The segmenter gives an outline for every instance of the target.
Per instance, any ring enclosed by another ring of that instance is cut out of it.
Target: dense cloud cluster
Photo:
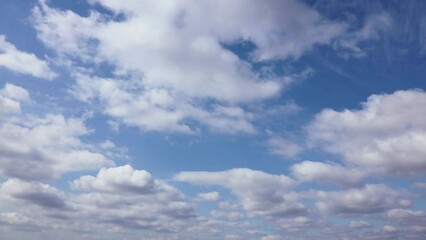
[[[49,7],[46,1],[41,1],[33,10],[35,25],[40,40],[47,46],[55,50],[59,56],[77,58],[84,62],[107,63],[113,66],[112,79],[102,79],[86,71],[76,76],[77,82],[74,91],[83,100],[98,99],[103,107],[103,112],[125,124],[139,127],[145,130],[180,132],[190,133],[199,131],[197,125],[206,126],[214,131],[233,133],[254,133],[253,118],[251,113],[241,106],[245,104],[274,97],[292,81],[292,77],[266,73],[262,74],[252,69],[251,63],[284,58],[297,58],[317,45],[329,44],[332,40],[341,36],[347,30],[345,24],[326,21],[316,12],[298,1],[267,1],[259,7],[256,1],[202,1],[180,1],[172,3],[160,4],[150,1],[139,2],[91,1],[92,4],[99,4],[108,9],[115,15],[123,16],[119,20],[95,11],[84,17],[70,11],[62,11]],[[242,59],[225,47],[236,43],[251,41],[256,47],[249,59]],[[117,39],[117,35],[127,37]],[[198,125],[188,124],[195,121]]]

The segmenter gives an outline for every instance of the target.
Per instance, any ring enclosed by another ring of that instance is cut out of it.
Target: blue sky
[[[407,1],[267,0],[206,1],[66,0],[0,1],[0,182],[0,239],[188,239],[247,239],[272,240],[295,239],[424,239],[426,234],[426,92],[426,32],[425,1]]]

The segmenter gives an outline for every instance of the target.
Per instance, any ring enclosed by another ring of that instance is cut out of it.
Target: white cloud
[[[273,235],[266,235],[268,236],[264,236],[260,239],[263,240],[279,240],[284,239],[279,236]]]
[[[65,12],[56,11],[41,3],[41,8],[36,8],[36,25],[40,38],[46,45],[55,49],[59,47],[63,51],[80,56],[78,43],[88,44],[88,40],[95,39],[99,43],[94,45],[98,53],[97,57],[116,65],[119,70],[141,72],[143,76],[143,83],[148,89],[166,87],[192,97],[211,97],[216,99],[234,101],[251,100],[268,97],[277,93],[280,88],[280,83],[273,81],[259,82],[257,77],[250,69],[248,65],[238,60],[238,57],[223,48],[215,38],[196,26],[196,22],[188,22],[189,26],[182,29],[175,25],[176,18],[184,11],[198,11],[189,6],[172,4],[167,5],[156,5],[148,1],[143,4],[145,7],[126,16],[126,20],[119,22],[105,21],[96,13],[87,18],[81,17],[69,11]],[[125,34],[127,38],[118,40],[116,35]],[[61,21],[61,26],[52,30]],[[122,2],[123,6],[129,6],[128,3]],[[49,40],[56,39],[55,43]]]
[[[426,151],[424,147],[426,143],[426,113],[421,106],[426,105],[426,93],[419,90],[409,90],[405,91],[398,91],[392,94],[374,95],[370,96],[367,102],[362,103],[362,110],[344,110],[339,112],[329,109],[324,110],[316,116],[314,120],[307,128],[311,144],[318,146],[328,152],[341,155],[348,164],[367,168],[372,171],[406,176],[426,171]]]
[[[369,40],[377,40],[383,32],[390,30],[393,24],[393,21],[389,14],[383,12],[374,14],[366,17],[365,22],[361,29],[357,31],[348,34],[337,41],[335,44],[344,50],[343,56],[347,58],[350,57],[356,57],[358,58],[367,56],[367,52],[360,47],[360,44]]]
[[[5,222],[9,224],[31,224],[32,220],[27,217],[22,215],[15,212],[2,212],[1,214],[0,212],[0,217],[1,221]]]
[[[40,179],[57,178],[66,172],[94,169],[104,166],[110,166],[114,164],[112,160],[101,154],[93,150],[92,146],[81,141],[81,137],[90,133],[84,124],[84,120],[77,118],[66,118],[61,115],[52,115],[38,116],[21,113],[21,102],[31,103],[30,94],[26,89],[12,84],[6,84],[4,88],[0,90],[0,113],[14,113],[14,115],[0,115],[0,175],[7,177],[12,177],[22,179]]]
[[[206,192],[204,193],[198,193],[196,197],[196,200],[199,201],[215,201],[219,200],[220,194],[217,192]]]
[[[298,180],[306,182],[322,182],[341,185],[348,186],[360,185],[364,179],[368,176],[368,171],[364,169],[348,168],[337,164],[320,162],[306,161],[302,162],[291,166],[292,173]]]
[[[158,22],[161,29],[151,33],[150,39],[158,40],[165,31],[174,31],[179,34],[178,39],[189,36],[206,35],[212,35],[217,37],[219,41],[230,42],[242,39],[253,41],[258,47],[256,54],[259,59],[284,58],[291,56],[297,58],[317,44],[328,44],[331,40],[344,32],[345,26],[338,23],[328,22],[316,12],[300,2],[291,0],[281,1],[266,1],[262,4],[252,0],[248,1],[237,0],[230,4],[226,1],[181,1],[170,4],[153,4],[147,1],[142,4],[131,1],[120,2],[107,0],[94,1],[117,13],[121,12],[130,18],[141,18],[141,20],[151,19],[152,17],[159,18]],[[143,26],[148,30],[152,30],[150,23],[144,22]],[[162,44],[157,42],[157,46]]]
[[[149,229],[153,231],[165,232],[170,231],[182,231],[182,227],[186,225],[185,221],[188,221],[195,216],[192,205],[186,199],[183,193],[163,181],[152,178],[151,174],[147,171],[134,169],[128,165],[113,168],[101,169],[96,176],[83,176],[76,180],[72,184],[73,188],[86,191],[72,198],[72,206],[80,211],[84,218],[93,218],[89,216],[96,216],[95,222],[105,222],[127,228],[132,228]]]
[[[20,113],[21,111],[21,106],[20,102],[29,102],[30,98],[29,94],[27,90],[21,87],[8,83],[6,83],[4,87],[0,90],[0,118],[2,113]]]
[[[104,107],[103,112],[121,121],[125,124],[133,126],[137,126],[144,130],[167,131],[190,133],[194,133],[198,131],[198,127],[188,124],[195,121],[205,124],[211,129],[215,131],[231,134],[243,132],[244,133],[254,133],[256,130],[250,121],[254,118],[252,114],[237,106],[215,104],[208,110],[186,98],[175,94],[166,89],[160,88],[149,90],[145,90],[137,81],[109,79],[93,77],[77,74],[77,86],[71,92],[78,98],[85,101],[99,100]]]
[[[14,225],[26,225],[33,224],[37,218],[36,225],[49,233],[54,230],[69,231],[84,231],[100,238],[99,231],[107,229],[109,233],[125,232],[131,229],[144,229],[152,232],[165,233],[178,231],[184,233],[185,227],[196,222],[193,206],[186,200],[185,195],[175,188],[160,180],[152,178],[147,171],[134,169],[128,165],[118,167],[101,169],[96,176],[85,175],[73,181],[72,185],[75,190],[82,190],[71,192],[63,192],[47,184],[33,181],[27,181],[16,179],[10,179],[0,185],[0,197],[5,206],[17,210],[15,212],[2,213],[11,221],[15,221]]]
[[[20,104],[19,102],[4,96],[0,93],[0,114],[7,113],[20,113],[21,109]]]
[[[386,232],[390,233],[394,233],[398,231],[398,228],[394,227],[395,226],[386,225],[384,226],[383,227],[383,231]]]
[[[37,182],[28,182],[17,179],[9,179],[0,186],[0,192],[3,199],[7,201],[16,203],[17,200],[22,206],[27,205],[34,205],[42,208],[49,209],[54,209],[65,210],[68,208],[65,202],[65,197],[63,193],[56,189],[48,185]]]
[[[227,1],[180,1],[173,3],[155,3],[151,1],[138,2],[130,1],[90,1],[108,8],[113,14],[123,16],[119,21],[110,16],[92,10],[87,17],[82,17],[71,11],[62,11],[49,7],[45,1],[40,0],[38,5],[33,10],[34,24],[39,38],[46,46],[54,50],[62,57],[66,56],[86,62],[107,63],[111,65],[114,72],[112,78],[102,80],[96,77],[97,71],[91,68],[83,76],[76,74],[77,82],[73,93],[84,92],[79,94],[80,99],[98,99],[103,107],[103,111],[120,122],[146,130],[193,133],[199,131],[199,125],[205,126],[213,131],[223,133],[255,133],[252,114],[243,108],[245,104],[268,99],[278,95],[280,91],[293,81],[292,77],[258,73],[252,69],[251,63],[238,57],[223,45],[245,41],[252,41],[258,48],[253,52],[251,61],[257,61],[281,58],[297,58],[317,45],[328,44],[346,30],[343,24],[326,21],[318,13],[299,2],[291,0],[281,1],[267,1],[261,4],[255,1],[235,1],[231,4]],[[82,66],[76,60],[71,66],[78,65],[73,71]]]
[[[82,119],[74,118],[66,118],[61,115],[48,115],[41,117],[26,115],[22,115],[12,118],[0,118],[0,157],[1,175],[23,179],[36,179],[57,178],[67,172],[94,169],[104,166],[110,166],[114,164],[112,160],[97,152],[92,151],[90,146],[81,141],[79,137],[89,134],[89,130],[86,128]]]
[[[72,185],[75,189],[87,190],[91,191],[92,190],[99,192],[117,192],[131,192],[140,193],[156,191],[154,190],[155,184],[149,172],[142,170],[134,170],[130,165],[126,165],[113,168],[102,168],[96,177],[90,176],[83,176],[73,182]]]
[[[29,92],[25,89],[21,87],[14,85],[15,84],[6,83],[3,89],[0,90],[0,94],[5,95],[3,96],[8,97],[17,101],[28,102],[30,102],[30,97]]]
[[[105,141],[99,144],[101,148],[106,150],[109,149],[114,149],[116,146],[113,142],[109,140],[105,140]]]
[[[273,154],[281,156],[285,158],[291,158],[296,156],[303,150],[302,146],[287,139],[286,139],[279,137],[271,137],[267,142],[268,149],[271,154]]]
[[[240,209],[240,205],[237,203],[229,201],[222,201],[218,203],[218,207],[221,209],[228,211],[234,211]]]
[[[244,218],[245,216],[243,213],[235,211],[226,211],[212,210],[210,213],[210,215],[214,218],[226,219],[233,220],[238,220]]]
[[[360,228],[368,228],[372,226],[370,223],[363,221],[350,221],[349,225],[347,225],[351,228],[359,229]]]
[[[324,213],[351,214],[369,214],[382,212],[388,209],[393,208],[402,207],[406,208],[411,206],[411,201],[407,194],[390,188],[384,185],[380,184],[375,185],[371,184],[367,184],[362,188],[328,192],[322,191],[318,191],[316,195],[317,201],[316,205],[319,210]]]
[[[280,229],[284,231],[289,232],[299,231],[303,229],[310,228],[314,226],[314,221],[313,221],[307,217],[303,216],[299,216],[297,217],[285,219],[281,219],[279,222],[279,225]]]
[[[413,219],[426,218],[426,213],[422,211],[417,211],[405,209],[392,209],[387,212],[386,216],[391,219],[395,219],[408,220]]]
[[[7,41],[5,35],[0,35],[0,67],[4,67],[12,71],[23,74],[27,74],[31,75],[35,77],[44,78],[50,80],[54,79],[58,75],[51,70],[46,62],[37,58],[34,54],[25,52],[19,50],[12,44]]]
[[[243,208],[250,214],[254,216],[270,216],[268,217],[281,216],[302,215],[306,212],[303,204],[299,203],[297,194],[289,192],[290,188],[294,185],[294,181],[286,176],[282,175],[274,175],[259,171],[248,169],[232,169],[227,171],[217,172],[181,172],[175,176],[175,180],[198,185],[217,185],[225,187],[231,190],[231,192],[240,198]]]

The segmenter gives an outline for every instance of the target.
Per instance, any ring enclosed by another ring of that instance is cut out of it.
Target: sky
[[[372,1],[328,0],[177,0],[173,1],[131,0],[1,0],[0,5],[0,238],[5,240],[28,239],[73,239],[224,240],[351,239],[426,239],[426,1],[376,0]]]

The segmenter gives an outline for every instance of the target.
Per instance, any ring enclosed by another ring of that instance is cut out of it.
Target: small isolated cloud
[[[284,138],[278,137],[272,137],[266,142],[269,152],[272,154],[281,156],[285,158],[292,158],[296,156],[301,152],[303,151],[304,147],[294,142]]]
[[[311,144],[331,153],[341,155],[347,163],[379,173],[392,174],[403,176],[424,173],[426,169],[426,162],[423,158],[426,154],[426,111],[423,107],[426,103],[426,93],[420,90],[408,90],[404,91],[398,91],[391,94],[373,95],[368,98],[367,102],[362,103],[362,108],[358,110],[350,110],[336,111],[329,109],[324,110],[316,116],[312,123],[308,126],[307,130]]]
[[[105,140],[105,141],[99,144],[99,146],[103,149],[107,150],[110,149],[114,149],[116,147],[114,143],[113,142],[109,140]]]
[[[386,225],[384,226],[383,227],[383,231],[389,233],[393,233],[398,232],[398,228],[394,226]]]
[[[217,201],[219,200],[220,194],[217,192],[206,192],[204,193],[198,193],[196,197],[196,200],[199,201],[207,201],[205,202]]]
[[[126,165],[113,168],[102,168],[96,177],[90,176],[83,176],[76,180],[72,182],[72,187],[75,189],[103,192],[120,192],[127,193],[131,192],[143,194],[144,193],[149,193],[155,190],[155,184],[149,172],[142,170],[134,170],[130,165]]]
[[[37,58],[34,54],[25,52],[19,50],[12,44],[7,41],[5,35],[0,35],[0,67],[3,67],[18,73],[31,75],[35,77],[51,80],[53,79],[58,75],[51,70],[46,62]]]
[[[354,229],[367,228],[371,227],[373,226],[369,223],[364,221],[350,221],[349,225],[348,225],[349,227]]]
[[[235,195],[239,198],[244,209],[250,214],[256,216],[282,217],[284,216],[301,215],[305,214],[305,208],[303,204],[299,202],[297,194],[290,192],[290,188],[294,185],[294,181],[288,177],[283,175],[273,175],[260,171],[245,169],[235,169],[219,172],[182,172],[176,175],[174,180],[186,182],[197,185],[218,185],[229,189]]]
[[[1,118],[1,114],[10,113],[20,113],[21,111],[21,102],[30,102],[30,96],[27,90],[21,87],[8,83],[6,83],[4,87],[0,90],[0,116]]]

